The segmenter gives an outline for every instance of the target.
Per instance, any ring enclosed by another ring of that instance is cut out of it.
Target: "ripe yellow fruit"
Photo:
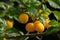
[[[41,23],[39,22],[41,21],[37,20],[33,23],[36,24]]]
[[[3,40],[8,40],[5,38],[3,38]]]
[[[50,21],[47,17],[46,22],[47,23],[51,22]]]
[[[19,19],[20,23],[24,24],[28,22],[29,18],[27,14],[22,13],[22,14],[19,15]]]
[[[42,14],[43,17],[47,17],[49,15],[47,14]]]
[[[44,11],[41,9],[39,9],[38,13],[42,13]]]
[[[44,26],[40,21],[36,21],[35,23],[34,21],[35,30],[38,32],[43,32],[44,30]]]
[[[50,23],[49,25],[50,20],[48,19],[46,19],[46,27],[47,29],[51,27]]]
[[[47,29],[51,27],[52,26],[46,23],[46,27]]]
[[[34,23],[29,23],[27,24],[26,25],[26,31],[30,32],[34,32],[35,30]]]
[[[6,21],[7,28],[13,28],[13,22],[12,22],[9,20]]]

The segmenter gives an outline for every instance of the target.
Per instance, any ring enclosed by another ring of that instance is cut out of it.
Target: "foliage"
[[[14,20],[18,21],[19,23],[19,15],[22,13],[26,13],[30,16],[28,17],[33,16],[34,16],[37,21],[37,19],[40,20],[44,25],[45,27],[46,23],[45,25],[46,21],[45,23],[46,19],[47,17],[49,20],[49,15],[52,13],[53,13],[57,20],[57,21],[55,20],[50,20],[50,23],[49,23],[51,26],[51,28],[47,29],[43,32],[45,34],[43,35],[48,35],[59,31],[60,30],[60,26],[59,28],[58,23],[59,23],[58,20],[60,20],[60,15],[59,17],[60,13],[60,12],[56,10],[53,11],[51,10],[46,6],[49,6],[45,3],[48,2],[50,6],[56,9],[60,9],[60,0],[45,0],[47,1],[41,0],[42,1],[36,0],[8,0],[10,3],[9,4],[3,1],[1,2],[0,0],[0,40],[1,40],[5,37],[8,38],[14,36],[16,36],[20,34],[20,35],[24,34],[22,30],[22,32],[18,31],[13,25],[13,28],[9,29],[8,27],[7,29],[6,20],[9,20],[13,22],[14,24]],[[42,12],[40,13],[38,12],[40,8],[41,10],[42,8]],[[48,16],[42,16],[42,14],[47,14]],[[20,39],[23,40],[26,38],[24,37],[22,38]],[[30,19],[29,18],[29,20],[30,20]],[[33,20],[33,22],[34,22],[34,21]],[[19,26],[19,28],[20,28],[20,27]],[[24,28],[23,27],[23,29],[24,29]]]

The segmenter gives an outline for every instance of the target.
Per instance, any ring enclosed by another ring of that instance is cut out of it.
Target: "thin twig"
[[[43,36],[45,34],[42,33],[38,34],[29,34],[21,35],[14,37],[10,37],[6,39],[12,39],[10,38],[14,39],[24,37],[32,37],[39,36]]]

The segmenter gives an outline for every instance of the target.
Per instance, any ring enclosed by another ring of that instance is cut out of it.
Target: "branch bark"
[[[6,39],[12,39],[10,38],[15,39],[23,37],[32,37],[39,36],[43,36],[45,34],[41,33],[37,34],[33,33],[35,34],[29,34],[21,35],[14,37],[10,37]]]

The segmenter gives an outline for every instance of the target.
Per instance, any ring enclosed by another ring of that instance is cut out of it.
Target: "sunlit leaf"
[[[53,11],[54,15],[57,19],[58,20],[60,20],[60,12],[56,11]]]
[[[60,9],[60,0],[47,0],[49,3],[51,7],[52,5],[52,7]]]
[[[6,9],[5,4],[4,2],[0,2],[0,8]]]
[[[57,27],[58,26],[58,22],[54,20],[51,20],[49,24],[54,27]]]
[[[20,0],[9,0],[12,2],[18,2]]]

